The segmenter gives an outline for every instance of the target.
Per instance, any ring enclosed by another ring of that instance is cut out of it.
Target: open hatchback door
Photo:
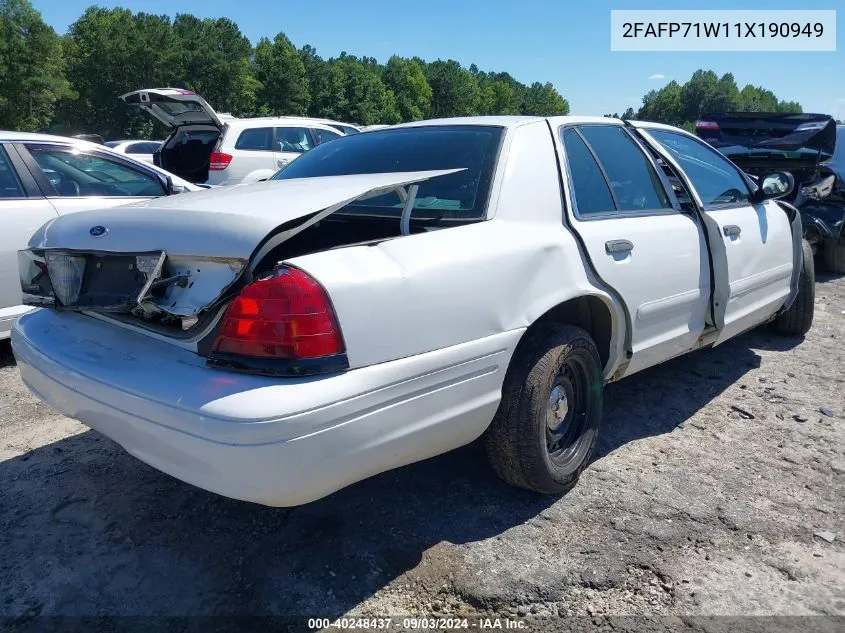
[[[460,171],[460,169],[351,175],[269,181],[245,187],[216,189],[103,211],[97,210],[63,215],[42,226],[31,239],[28,250],[19,251],[19,266],[24,304],[67,310],[107,313],[176,337],[203,321],[242,287],[290,256],[283,245],[289,240],[354,201],[395,192],[404,203],[401,217],[395,219],[395,227],[385,239],[408,233],[408,222],[419,182]],[[325,250],[361,240],[341,231],[324,238],[317,226],[306,249],[299,248],[298,255]]]
[[[152,156],[156,165],[193,183],[205,183],[208,179],[211,156],[225,130],[225,123],[210,105],[200,96],[192,91],[175,88],[151,88],[128,93],[119,97],[127,104],[144,110],[168,127],[169,133],[160,149]]]
[[[223,124],[214,109],[200,96],[189,90],[174,88],[154,88],[135,91],[123,95],[119,98],[129,105],[140,107],[155,117],[169,128],[192,124],[209,125],[222,129]]]

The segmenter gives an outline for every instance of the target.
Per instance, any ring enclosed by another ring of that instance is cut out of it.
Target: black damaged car
[[[838,273],[845,273],[845,144],[845,126],[838,125],[831,116],[819,114],[752,113],[724,113],[704,116],[696,122],[696,132],[698,136],[718,149],[753,178],[759,175],[776,171],[788,171],[795,177],[795,187],[792,193],[783,199],[801,211],[805,236],[828,270]]]

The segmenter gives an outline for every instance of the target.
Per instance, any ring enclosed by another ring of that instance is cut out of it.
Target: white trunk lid
[[[84,211],[59,217],[40,228],[30,240],[29,248],[122,253],[162,251],[175,254],[222,258],[249,259],[263,242],[272,241],[277,245],[285,240],[271,239],[280,226],[290,224],[283,233],[286,238],[320,220],[355,200],[381,195],[401,187],[459,171],[452,170],[350,175],[281,180],[207,190],[103,210]]]
[[[273,248],[355,200],[376,196],[459,170],[452,170],[352,175],[282,180],[203,191],[105,210],[85,211],[58,217],[41,227],[31,238],[28,250],[18,253],[23,297],[26,304],[131,314],[145,318],[183,318],[183,328],[187,328],[237,280],[247,266],[256,267]]]

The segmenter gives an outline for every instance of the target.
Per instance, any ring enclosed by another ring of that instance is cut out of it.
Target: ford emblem
[[[92,227],[89,231],[90,235],[95,238],[104,236],[107,232],[107,230],[104,226],[99,225]]]

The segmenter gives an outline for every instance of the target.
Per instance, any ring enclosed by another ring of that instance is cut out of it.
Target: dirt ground
[[[607,388],[604,426],[597,456],[574,491],[560,499],[533,496],[499,483],[476,445],[362,482],[321,501],[295,509],[271,509],[218,497],[161,474],[124,453],[116,444],[38,402],[22,385],[8,343],[0,342],[0,615],[24,619],[39,615],[202,615],[287,614],[328,617],[345,615],[496,615],[548,624],[570,615],[607,628],[611,616],[675,616],[669,623],[700,615],[845,616],[845,279],[819,275],[814,326],[805,340],[778,338],[764,329],[647,371]]]

